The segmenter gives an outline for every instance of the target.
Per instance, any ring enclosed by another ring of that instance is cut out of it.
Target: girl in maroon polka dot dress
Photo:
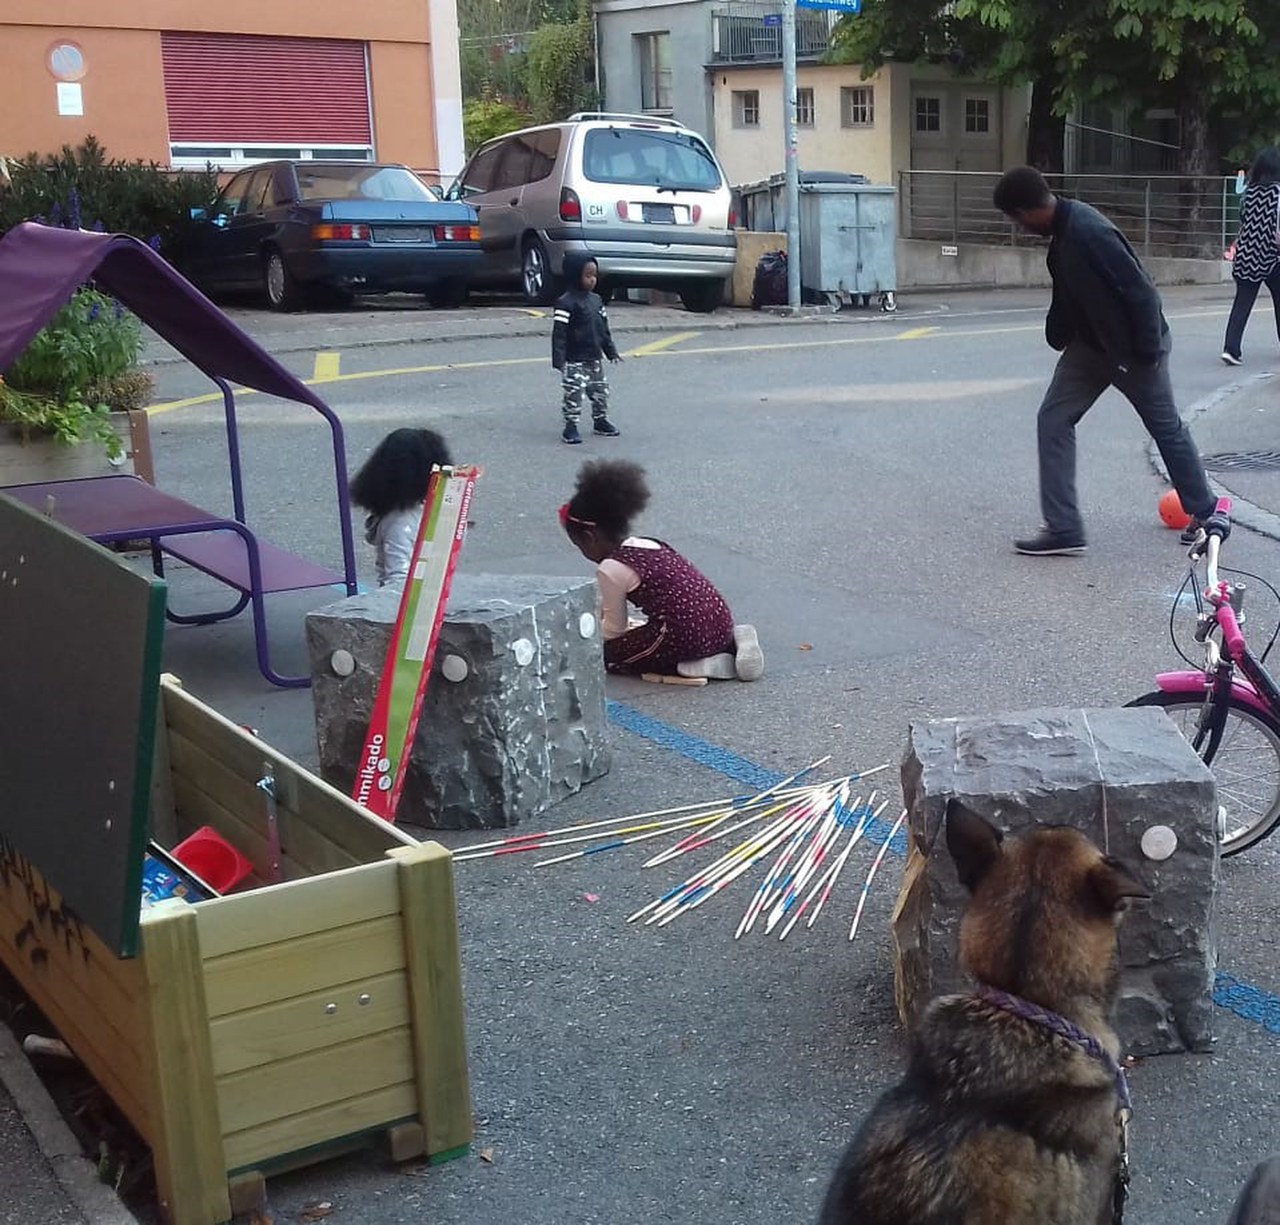
[[[602,598],[602,628],[606,668],[614,673],[674,675],[692,678],[755,680],[763,673],[763,656],[754,627],[734,624],[728,604],[708,579],[666,542],[631,534],[631,521],[646,507],[650,496],[642,467],[627,461],[601,461],[585,463],[579,474],[574,497],[560,509],[560,520],[571,541],[596,567]],[[631,602],[646,616],[645,623],[629,629],[626,603]]]

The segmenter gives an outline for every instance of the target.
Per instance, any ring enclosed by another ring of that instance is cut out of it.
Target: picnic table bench
[[[306,687],[310,676],[282,676],[271,667],[264,598],[268,594],[317,588],[345,587],[345,575],[260,540],[242,521],[217,515],[157,489],[136,475],[116,474],[2,487],[1,491],[100,544],[111,544],[145,539],[150,542],[155,573],[164,576],[164,555],[183,561],[240,593],[231,608],[194,614],[166,613],[175,623],[205,625],[233,617],[252,604],[257,661],[263,676],[282,687]]]

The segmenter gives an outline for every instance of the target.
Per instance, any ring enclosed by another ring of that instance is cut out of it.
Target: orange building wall
[[[401,162],[415,169],[435,175],[439,166],[435,132],[429,50],[425,44],[394,43],[372,43],[369,49],[370,77],[377,158],[382,161]]]
[[[111,156],[169,162],[167,121],[159,34],[155,31],[26,27],[0,27],[0,155],[20,157],[30,152],[48,153],[95,134]],[[82,86],[84,116],[76,117],[58,115],[55,80],[46,64],[49,50],[56,42],[65,40],[77,42],[84,52],[87,71]]]
[[[402,162],[420,170],[435,171],[439,162],[434,123],[427,0],[221,0],[216,4],[193,0],[0,0],[0,156],[20,157],[30,152],[46,153],[94,134],[112,157],[169,162],[169,146],[159,30],[174,30],[355,39],[368,42],[376,156],[381,160]],[[60,116],[57,112],[55,80],[46,65],[49,48],[63,39],[77,43],[84,52],[87,72],[82,82],[84,117]]]

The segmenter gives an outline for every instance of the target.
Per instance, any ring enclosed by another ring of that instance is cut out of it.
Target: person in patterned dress
[[[1277,247],[1277,230],[1280,223],[1280,151],[1270,145],[1257,155],[1248,172],[1241,210],[1240,231],[1233,249],[1232,272],[1235,283],[1235,297],[1228,322],[1221,360],[1228,365],[1241,365],[1243,333],[1262,284],[1266,284],[1272,296],[1278,337],[1280,334],[1280,251]]]
[[[561,507],[558,515],[570,540],[588,560],[594,562],[602,600],[601,624],[606,668],[613,673],[675,675],[690,678],[755,680],[763,673],[763,656],[754,627],[735,624],[726,601],[710,581],[680,553],[663,541],[631,534],[631,522],[647,506],[650,496],[643,468],[629,461],[592,461],[581,467],[573,498]],[[645,614],[645,623],[632,627],[628,624],[628,601]]]

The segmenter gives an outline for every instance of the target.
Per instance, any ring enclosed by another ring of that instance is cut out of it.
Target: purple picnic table
[[[2,372],[83,283],[90,281],[125,305],[218,385],[223,398],[233,516],[217,515],[156,488],[140,478],[123,474],[2,487],[0,492],[29,505],[101,544],[148,539],[156,572],[162,575],[165,555],[182,560],[232,588],[239,596],[230,608],[192,615],[166,614],[173,622],[208,625],[252,608],[258,666],[269,682],[286,687],[306,687],[310,677],[280,675],[271,666],[265,604],[267,594],[336,586],[353,595],[357,589],[343,430],[335,413],[149,247],[128,236],[91,233],[23,223],[0,240],[0,368]],[[343,570],[335,571],[263,541],[247,523],[234,384],[312,407],[328,424],[331,436]]]

